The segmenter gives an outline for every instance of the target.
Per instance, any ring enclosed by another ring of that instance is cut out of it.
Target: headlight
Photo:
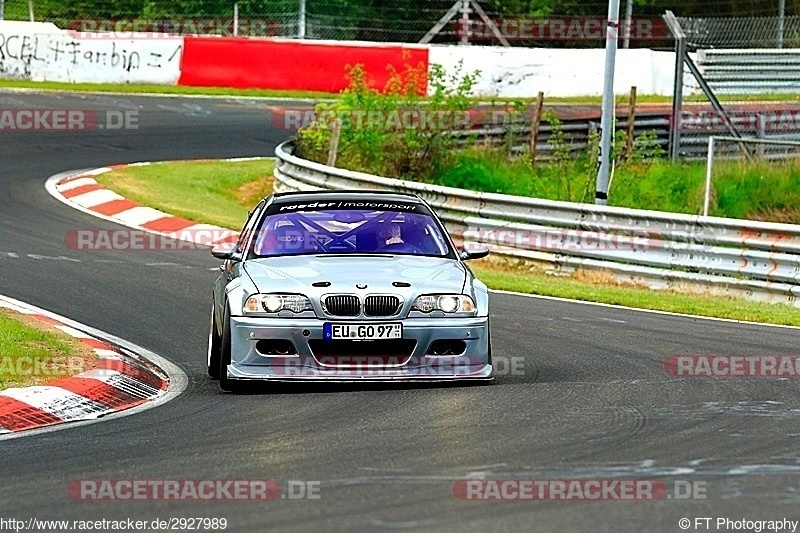
[[[304,311],[312,310],[311,304],[308,298],[304,295],[292,294],[256,294],[251,296],[245,301],[244,310],[247,313],[277,313],[281,311],[286,310],[296,313],[300,313]]]
[[[473,313],[476,309],[474,301],[470,296],[464,295],[451,295],[424,295],[417,298],[411,309],[425,313],[429,313],[433,311],[441,311],[448,314],[459,313]]]

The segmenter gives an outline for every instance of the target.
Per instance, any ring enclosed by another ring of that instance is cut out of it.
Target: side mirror
[[[214,246],[211,251],[212,256],[218,259],[225,260],[241,260],[241,254],[236,244],[232,243],[221,243]]]
[[[490,250],[487,246],[482,244],[470,243],[469,245],[465,244],[464,248],[463,248],[459,255],[462,260],[466,260],[479,259],[485,257],[489,254]]]

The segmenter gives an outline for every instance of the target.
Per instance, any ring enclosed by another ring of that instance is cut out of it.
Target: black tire
[[[221,338],[217,332],[217,325],[216,325],[214,304],[212,301],[212,306],[210,322],[210,327],[208,343],[207,360],[207,371],[209,376],[213,379],[220,379]]]
[[[487,340],[488,346],[488,358],[487,362],[491,365],[493,364],[492,353],[492,346],[491,337],[490,322],[491,321],[487,320],[487,334],[488,336]],[[493,372],[490,380],[486,381],[484,385],[492,385],[495,381],[494,372]]]
[[[488,364],[492,364],[492,346],[491,337],[490,320],[487,320],[487,333],[488,339],[487,337],[488,351]]]
[[[219,377],[221,389],[228,392],[236,392],[239,387],[239,383],[235,380],[229,379],[227,375],[227,368],[231,361],[231,339],[230,312],[226,302],[222,328],[222,332],[220,348],[220,354]]]

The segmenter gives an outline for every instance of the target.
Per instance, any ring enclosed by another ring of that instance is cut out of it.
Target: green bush
[[[404,73],[392,72],[390,83],[380,91],[369,84],[362,65],[349,68],[349,87],[338,102],[317,106],[317,121],[298,132],[297,145],[302,156],[322,163],[327,161],[334,125],[338,122],[341,127],[336,166],[384,176],[432,183],[471,190],[575,202],[593,202],[598,165],[599,143],[597,132],[590,133],[586,149],[579,154],[571,150],[571,136],[563,131],[560,119],[551,111],[545,112],[541,121],[550,126],[548,159],[533,161],[526,149],[519,153],[517,135],[509,134],[501,144],[470,142],[461,146],[450,131],[469,125],[470,94],[477,74],[463,74],[461,68],[449,76],[438,66],[433,66],[429,76],[424,65],[407,66]],[[613,155],[615,166],[609,193],[609,205],[690,214],[702,213],[706,165],[701,162],[674,164],[668,161],[653,132],[644,133],[634,140],[632,154],[623,153],[627,133],[617,130]],[[800,167],[795,160],[780,162],[719,162],[715,174],[709,215],[800,223]],[[507,109],[510,122],[521,120],[524,109]],[[433,122],[405,123],[406,117],[438,117]],[[431,97],[425,98],[426,87],[430,87]]]
[[[297,146],[303,157],[322,163],[327,162],[334,126],[338,122],[341,130],[335,166],[396,178],[430,182],[437,170],[446,166],[457,145],[457,140],[450,131],[469,125],[470,94],[478,73],[463,74],[460,68],[448,77],[440,66],[433,64],[429,75],[425,64],[414,66],[407,65],[404,74],[393,70],[388,85],[381,91],[369,84],[363,66],[359,65],[348,68],[349,86],[337,102],[317,105],[315,122],[298,131]],[[431,97],[425,98],[426,88],[430,88]]]

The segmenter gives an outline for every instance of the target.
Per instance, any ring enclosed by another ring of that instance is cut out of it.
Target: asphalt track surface
[[[63,237],[68,230],[118,228],[61,204],[44,191],[45,178],[63,171],[134,161],[268,155],[289,134],[272,127],[266,101],[78,95],[0,93],[0,109],[48,109],[137,110],[139,130],[70,132],[0,132],[0,293],[43,307],[145,347],[173,361],[189,375],[189,387],[179,398],[154,409],[100,423],[0,442],[0,518],[90,520],[135,518],[226,517],[229,531],[318,530],[558,531],[679,530],[678,519],[702,517],[760,520],[800,517],[800,390],[797,379],[677,379],[666,374],[662,363],[671,355],[776,355],[800,353],[800,331],[672,316],[513,295],[492,294],[492,335],[496,360],[515,358],[517,372],[499,376],[493,386],[310,389],[273,393],[267,389],[244,395],[223,394],[204,372],[210,289],[218,263],[206,252],[89,252],[66,249]],[[289,480],[319,481],[319,499],[236,502],[73,501],[67,494],[68,482],[82,479],[275,479],[284,488]],[[700,482],[707,498],[636,502],[526,501],[498,502],[462,501],[454,497],[453,483],[469,477],[532,479],[661,479],[671,491],[675,482]]]

